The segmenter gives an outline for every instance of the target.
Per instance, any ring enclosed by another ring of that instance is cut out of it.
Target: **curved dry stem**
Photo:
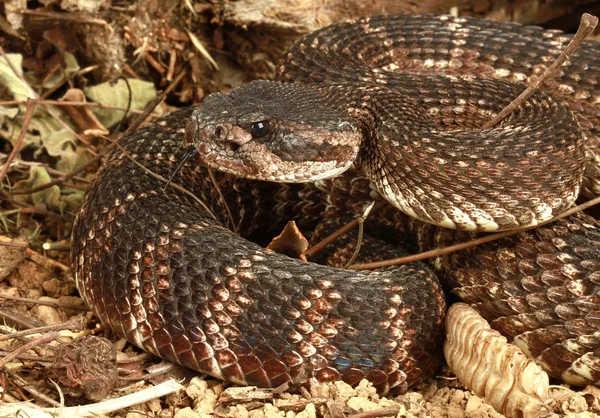
[[[580,205],[574,207],[548,220],[541,222],[536,225],[514,230],[506,231],[493,234],[482,237],[469,241],[427,251],[417,254],[376,262],[355,264],[347,268],[352,270],[368,270],[389,267],[427,259],[445,255],[468,248],[494,241],[517,234],[522,232],[531,230],[567,217],[592,207],[600,203],[600,196]]]

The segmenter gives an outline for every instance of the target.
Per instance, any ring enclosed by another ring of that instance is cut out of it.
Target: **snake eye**
[[[250,132],[253,138],[259,138],[263,137],[268,133],[269,129],[269,122],[265,120],[266,121],[260,121],[252,123],[251,127]]]

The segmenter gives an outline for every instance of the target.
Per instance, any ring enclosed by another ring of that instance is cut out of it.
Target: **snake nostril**
[[[216,128],[215,126],[214,132],[216,137],[219,138],[221,137],[223,132],[223,128],[221,126],[217,126]]]
[[[240,145],[234,142],[230,141],[226,141],[224,147],[227,152],[233,152],[235,153],[240,147]]]

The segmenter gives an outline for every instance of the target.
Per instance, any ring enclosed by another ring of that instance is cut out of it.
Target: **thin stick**
[[[40,362],[52,362],[54,358],[52,357],[44,357],[35,355],[21,354],[17,356],[18,361],[19,360],[25,361]],[[0,350],[0,357],[10,354],[10,352],[8,351]]]
[[[80,317],[73,320],[59,324],[33,328],[12,333],[4,335],[0,335],[0,341],[5,341],[11,339],[34,334],[40,334],[48,332],[55,331],[69,330],[75,332],[80,332],[83,328],[84,323],[84,318]]]
[[[0,172],[0,184],[2,183],[10,166],[12,161],[16,156],[22,144],[30,123],[37,104],[37,100],[29,99],[27,101],[26,111],[22,128],[18,138],[12,150]]]
[[[141,375],[129,376],[119,376],[119,380],[124,382],[146,380],[146,381],[151,380],[157,377],[168,373],[171,369],[175,367],[175,363],[169,363],[169,365],[163,369],[162,369]],[[129,370],[120,368],[119,370],[131,374],[140,372],[137,370]]]
[[[314,255],[323,250],[326,246],[330,244],[351,230],[358,225],[359,225],[360,217],[358,217],[345,225],[322,240],[318,243],[307,250],[304,255],[308,258]],[[380,208],[386,203],[380,202],[374,207],[372,211],[376,211]]]
[[[168,183],[168,179],[167,179],[144,166],[130,155],[121,144],[105,136],[104,139],[113,144],[117,146],[127,159],[128,159],[148,174],[160,181],[164,183]],[[207,213],[213,220],[218,220],[214,214],[206,204],[195,195],[188,190],[177,184],[171,181],[170,186],[187,195],[197,202],[205,209]]]
[[[494,126],[517,108],[533,94],[540,86],[544,81],[552,77],[556,71],[566,60],[581,44],[586,37],[594,30],[598,23],[598,18],[589,14],[584,13],[581,18],[578,30],[569,43],[562,52],[556,59],[544,72],[541,76],[536,78],[521,94],[502,110],[491,120],[484,125],[482,129],[487,129]]]
[[[37,167],[43,166],[47,170],[50,175],[61,176],[65,175],[65,173],[58,170],[52,168],[43,163],[39,162],[31,161],[26,161],[19,158],[15,158],[12,162],[26,168]],[[77,177],[78,181],[86,183],[91,183],[91,180],[81,177]],[[0,152],[0,159],[8,158],[8,155]]]
[[[38,98],[37,103],[51,116],[67,131],[73,135],[78,141],[86,146],[88,152],[94,155],[98,155],[96,149],[84,136],[80,134],[68,125],[62,118],[60,114],[56,110],[51,108],[45,104],[42,104]]]
[[[18,394],[24,401],[29,401],[30,399],[30,397],[26,395],[19,385],[14,385],[14,389]],[[8,379],[9,382],[12,380]]]
[[[39,408],[32,404],[25,403],[17,404],[3,404],[3,412],[10,414],[28,414],[32,416],[43,418],[53,418],[59,413],[61,417],[68,418],[72,418],[95,417],[147,402],[153,399],[159,398],[181,390],[184,387],[173,379],[170,379],[160,384],[141,391],[118,398],[105,401],[94,404],[72,407],[64,407],[59,410],[52,408]]]
[[[55,243],[47,242],[43,244],[42,243],[41,248],[46,251],[63,251],[65,252],[70,251],[70,246],[71,245]]]
[[[390,416],[397,416],[401,410],[400,408],[396,407],[389,407],[356,414],[348,415],[348,418],[372,418]]]
[[[115,146],[112,144],[104,148],[102,152],[98,153],[89,161],[85,165],[74,171],[68,174],[63,175],[59,178],[39,186],[25,190],[12,191],[10,195],[24,195],[38,192],[63,183],[73,178],[97,162],[110,152]],[[152,113],[158,104],[164,100],[166,93],[171,90],[167,89],[162,95],[158,96],[149,103],[143,111],[134,111],[141,114],[128,128],[124,135],[131,133]],[[38,100],[37,102],[41,104],[50,104],[58,106],[63,106],[67,105],[74,106],[93,106],[103,108],[125,110],[132,112],[127,109],[100,105],[91,103],[66,102],[46,100]],[[169,88],[180,81],[183,75],[182,71]],[[22,101],[14,101],[15,104],[20,104]],[[24,126],[28,126],[28,123],[24,123]],[[0,175],[0,182],[3,176]],[[6,104],[10,102],[2,102]],[[27,115],[25,120],[27,122]]]
[[[236,225],[235,225],[233,216],[228,204],[214,175],[213,171],[210,167],[206,167],[207,172],[214,187],[220,199],[225,207],[227,214],[228,218],[228,222],[230,225],[232,231],[237,233]]]
[[[26,254],[28,258],[37,263],[49,267],[53,268],[57,268],[62,271],[69,271],[70,267],[51,258],[45,256],[29,248],[26,249]]]
[[[29,244],[25,243],[20,243],[9,241],[0,241],[0,246],[14,247],[19,248],[27,248]]]
[[[90,24],[102,26],[106,29],[107,32],[113,32],[110,26],[105,19],[101,19],[91,18],[80,13],[63,13],[51,12],[36,10],[18,9],[14,11],[26,15],[31,15],[37,17],[43,17],[51,19],[60,20],[71,21],[78,24]]]
[[[85,307],[79,306],[50,301],[34,299],[14,296],[2,294],[0,292],[0,299],[4,299],[14,301],[29,303],[37,305],[41,305],[48,306],[56,308],[72,309],[74,310],[89,311],[89,309]],[[1,342],[1,336],[0,339]]]
[[[164,95],[158,95],[148,103],[141,114],[138,115],[132,122],[125,131],[121,137],[126,137],[139,128],[144,121],[152,114],[156,108],[164,99]],[[130,88],[128,82],[125,84]],[[124,114],[123,119],[128,115]],[[122,119],[119,124],[124,120]]]
[[[141,114],[133,121],[121,137],[125,137],[129,135],[139,128],[139,127],[152,113],[160,103],[162,103],[167,96],[181,80],[185,73],[183,69],[169,86],[164,91],[148,103]]]
[[[17,313],[6,307],[0,306],[0,323],[17,325],[23,328],[32,328],[45,325],[42,321],[27,318],[27,316]],[[4,331],[0,326],[0,334],[7,334],[8,332]]]
[[[600,203],[600,196],[585,203],[572,208],[550,219],[528,227],[519,229],[501,232],[489,235],[469,241],[412,255],[376,262],[354,264],[348,268],[352,270],[368,270],[389,267],[427,259],[445,255],[458,251],[514,235],[522,232],[531,230],[564,218],[587,209]]]
[[[108,151],[112,150],[115,147],[109,146],[102,150],[102,152],[98,153],[90,160],[84,165],[78,169],[62,176],[54,180],[39,186],[30,189],[22,190],[16,190],[10,191],[11,195],[26,195],[41,191],[49,188],[55,185],[61,184],[71,179],[81,173],[104,157]]]
[[[64,106],[75,107],[88,107],[104,109],[125,111],[127,108],[118,106],[108,105],[92,102],[78,102],[70,101],[48,100],[41,100],[40,98],[39,103],[41,104],[52,105],[58,107]],[[0,101],[0,106],[17,106],[26,104],[28,102],[25,100],[8,100],[6,101]],[[133,113],[139,114],[143,113],[143,110],[135,110],[133,109],[128,112]]]
[[[60,407],[61,405],[60,403],[40,392],[32,387],[32,384],[26,381],[17,374],[7,371],[10,376],[10,380],[24,390],[31,394],[35,398],[45,402],[56,407]],[[4,412],[7,404],[2,404],[2,411]],[[32,416],[38,416],[36,415],[29,415]]]
[[[1,359],[0,360],[0,370],[4,369],[5,365],[17,357],[21,354],[35,347],[40,345],[60,338],[59,332],[51,332],[38,338],[34,339],[23,345],[18,347],[9,354]]]
[[[367,207],[364,211],[363,215],[358,218],[358,232],[357,243],[354,251],[350,259],[344,268],[347,268],[353,264],[357,257],[360,251],[362,244],[364,229],[364,223],[368,217],[375,204],[375,201],[373,201]]]
[[[47,189],[55,185],[61,184],[70,179],[76,176],[100,160],[116,147],[111,143],[100,152],[95,155],[94,158],[89,161],[83,166],[76,170],[57,179],[39,186],[26,190],[12,191],[10,195],[22,195],[29,194]],[[164,100],[165,96],[163,95],[158,96],[150,102],[128,128],[122,136],[126,136],[138,128],[143,122],[154,110],[158,104]]]

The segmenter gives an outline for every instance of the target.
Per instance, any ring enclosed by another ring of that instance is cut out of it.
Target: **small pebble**
[[[55,308],[48,306],[41,305],[37,305],[31,309],[30,313],[48,325],[55,325],[60,324],[63,322],[58,312]],[[56,302],[56,300],[51,298],[46,297],[42,297],[38,300]]]
[[[191,409],[190,407],[186,407],[186,408],[181,409],[176,412],[174,418],[198,418],[198,414]]]
[[[315,418],[317,417],[317,413],[315,405],[311,403],[312,404],[308,404],[304,410],[297,414],[296,413],[296,418]]]
[[[468,400],[465,409],[465,411],[467,415],[472,413],[479,409],[483,404],[483,402],[480,397],[475,396],[471,396]]]
[[[563,412],[568,413],[580,413],[588,411],[588,403],[582,395],[575,393],[571,398],[566,401],[562,403],[561,408]]]
[[[195,401],[203,396],[208,388],[208,383],[204,380],[198,377],[194,377],[190,382],[186,389],[186,393],[189,397]]]
[[[197,413],[204,414],[213,414],[216,406],[218,397],[217,396],[212,389],[207,389],[201,397],[197,399],[197,402],[194,409]]]
[[[360,412],[366,412],[371,411],[382,408],[378,404],[367,399],[362,397],[352,397],[347,401],[347,405],[355,411]]]

